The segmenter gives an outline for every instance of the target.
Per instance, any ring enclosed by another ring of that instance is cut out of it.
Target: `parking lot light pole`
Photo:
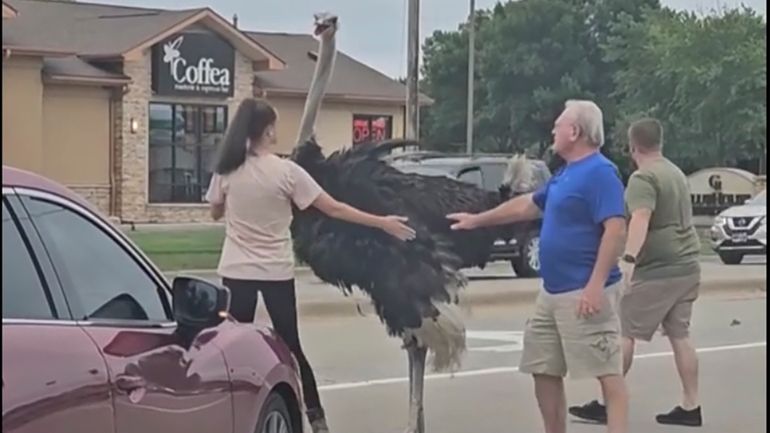
[[[468,70],[467,108],[466,131],[466,150],[468,154],[472,154],[473,150],[474,125],[474,86],[475,56],[475,0],[470,0],[469,29],[468,27],[469,37]]]

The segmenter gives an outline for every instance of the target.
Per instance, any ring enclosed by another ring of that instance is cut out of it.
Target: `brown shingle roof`
[[[285,93],[303,95],[307,93],[315,67],[315,61],[308,53],[318,53],[318,41],[310,34],[297,34],[254,32],[247,32],[253,39],[273,52],[286,63],[286,67],[279,71],[260,71],[256,73],[257,85],[269,93]],[[338,51],[334,70],[326,94],[327,98],[374,100],[404,104],[406,95],[406,87],[397,81],[362,63],[343,53]],[[421,102],[426,105],[432,102],[426,95],[420,95]]]
[[[120,56],[175,27],[210,9],[169,10],[129,7],[57,0],[3,0],[20,13],[16,19],[4,21],[2,28],[4,48],[32,50],[41,53],[58,53],[62,56],[78,56],[83,58]],[[274,55],[275,61],[285,63],[286,67],[280,70],[260,71],[256,75],[258,85],[269,92],[304,96],[307,92],[316,63],[307,53],[318,51],[318,42],[310,34],[296,34],[249,32],[239,33],[233,28],[236,42],[247,41],[245,49],[258,49],[268,55]],[[339,51],[333,75],[327,91],[327,98],[334,99],[373,101],[404,104],[407,88],[402,84]],[[60,76],[103,78],[118,78],[74,57],[68,57],[58,62],[46,59],[50,71],[58,71]],[[428,104],[432,102],[427,96],[420,95],[421,103]],[[216,22],[225,22],[212,12]]]
[[[2,23],[3,46],[20,47],[34,47],[38,49],[76,53],[82,56],[118,55],[130,50],[148,39],[199,13],[202,9],[174,11],[125,7],[74,2],[32,0],[6,0],[8,4],[18,11],[18,18]]]
[[[43,74],[50,79],[58,80],[65,79],[68,81],[74,81],[111,82],[118,84],[129,82],[130,78],[123,75],[109,72],[98,68],[74,56],[68,57],[44,58],[43,63]]]
[[[10,5],[3,1],[2,4],[2,8],[3,18],[11,18],[16,16],[18,12]]]

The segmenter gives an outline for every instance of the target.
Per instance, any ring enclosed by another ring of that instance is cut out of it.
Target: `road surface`
[[[427,431],[441,433],[534,433],[542,430],[530,378],[516,371],[521,350],[521,332],[532,307],[523,304],[518,306],[477,308],[469,312],[467,322],[470,349],[461,372],[455,377],[433,376],[427,381],[426,398]],[[402,433],[407,417],[406,357],[397,340],[387,337],[377,318],[371,317],[303,319],[300,327],[306,352],[317,373],[332,432],[337,433]],[[765,295],[760,292],[728,292],[704,295],[696,305],[693,328],[694,339],[700,351],[701,387],[705,426],[697,431],[704,433],[758,433],[766,431],[766,318]],[[632,401],[630,432],[665,433],[690,430],[655,425],[654,415],[678,403],[679,387],[667,341],[660,336],[651,343],[640,345],[636,362],[629,378]],[[567,381],[568,402],[581,403],[596,397],[599,385],[590,381]],[[570,420],[568,431],[576,433],[604,432],[603,428]]]
[[[515,278],[510,266],[503,262],[489,264],[485,270],[471,269],[464,271],[469,277],[470,283],[461,294],[461,302],[465,305],[474,306],[524,303],[532,304],[541,288],[542,282],[538,279]],[[356,290],[350,297],[345,297],[338,288],[323,283],[308,270],[298,269],[296,282],[299,313],[301,317],[322,316],[328,317],[341,316],[356,316],[359,310],[371,311],[371,304],[367,296]],[[766,265],[764,261],[748,260],[746,264],[734,266],[722,265],[717,258],[704,257],[702,261],[702,279],[704,291],[743,289],[766,290]],[[220,281],[216,274],[210,271],[197,272],[185,273],[208,279],[216,283]]]

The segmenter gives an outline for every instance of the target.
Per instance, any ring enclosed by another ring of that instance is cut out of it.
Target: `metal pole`
[[[419,0],[409,0],[408,5],[408,47],[407,96],[406,115],[407,119],[406,138],[411,139],[419,139],[419,104],[418,100],[419,54]]]
[[[469,50],[468,59],[467,108],[466,131],[466,150],[468,154],[472,154],[473,150],[473,134],[474,112],[474,85],[475,55],[475,0],[470,0],[469,30]]]

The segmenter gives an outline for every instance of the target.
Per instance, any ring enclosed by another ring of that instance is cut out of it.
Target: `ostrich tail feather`
[[[423,318],[421,328],[406,330],[406,336],[415,339],[420,346],[428,349],[433,370],[438,372],[459,370],[462,362],[462,358],[466,350],[466,336],[464,322],[459,307],[455,304],[434,301],[433,305],[438,312],[438,316],[431,318]]]

